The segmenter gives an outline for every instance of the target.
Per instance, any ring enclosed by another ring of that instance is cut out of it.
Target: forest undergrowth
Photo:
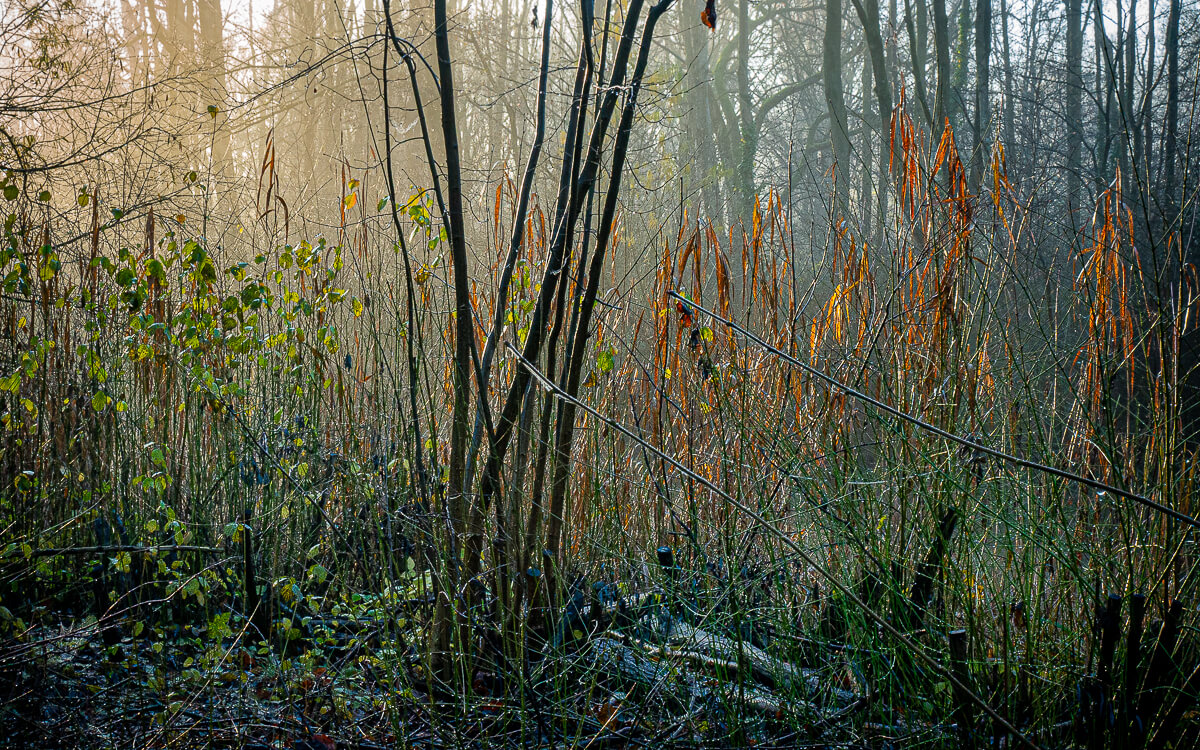
[[[414,189],[409,197],[345,170],[337,228],[299,239],[266,143],[253,225],[217,249],[198,228],[222,218],[118,208],[87,188],[63,211],[12,174],[4,182],[0,367],[0,597],[0,745],[18,747],[640,747],[648,745],[814,747],[1187,747],[1197,727],[1195,435],[1188,431],[1178,348],[1197,320],[1194,268],[1165,285],[1138,263],[1131,212],[1115,180],[1062,261],[1042,260],[996,143],[982,187],[972,191],[951,132],[930,142],[899,106],[893,120],[886,218],[864,226],[834,206],[824,227],[796,228],[780,193],[761,194],[747,222],[726,230],[684,211],[645,244],[614,215],[592,329],[584,349],[530,362],[520,353],[533,329],[576,325],[590,234],[570,248],[552,319],[537,314],[559,218],[511,180],[490,188],[489,247],[474,247],[480,278],[497,279],[516,250],[502,308],[489,283],[471,287],[479,407],[471,426],[466,475],[483,477],[504,394],[525,367],[513,452],[464,537],[453,530],[455,287],[439,192]],[[203,195],[205,176],[190,172],[179,189]],[[575,451],[557,453],[565,412]]]

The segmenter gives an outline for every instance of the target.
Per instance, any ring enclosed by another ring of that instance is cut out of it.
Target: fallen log
[[[722,683],[708,679],[690,670],[680,668],[679,662],[668,658],[658,660],[642,648],[606,636],[593,639],[588,645],[587,658],[596,667],[622,679],[665,692],[690,709],[698,705],[709,706],[722,700],[734,699],[744,707],[772,717],[781,716],[785,709],[799,710],[821,718],[827,713],[807,701],[784,700],[759,686],[736,686],[725,682],[725,690],[718,691]]]
[[[853,692],[823,684],[823,673],[819,670],[801,668],[772,656],[763,650],[745,641],[738,641],[694,627],[679,619],[658,619],[659,634],[667,643],[689,652],[705,653],[714,658],[733,664],[748,664],[753,678],[769,687],[777,686],[805,691],[809,695],[828,693],[838,704],[847,705],[855,701],[857,697]]]

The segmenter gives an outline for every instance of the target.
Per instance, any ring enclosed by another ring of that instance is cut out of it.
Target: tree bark
[[[1154,173],[1153,150],[1153,108],[1155,83],[1156,33],[1155,27],[1156,5],[1154,0],[1148,0],[1148,13],[1147,42],[1144,91],[1141,103],[1141,111],[1139,117],[1142,128],[1143,145],[1142,150],[1142,170],[1145,176],[1145,184],[1148,196]]]
[[[1124,38],[1124,52],[1121,119],[1122,147],[1122,174],[1125,185],[1125,196],[1132,199],[1136,192],[1137,180],[1133,170],[1140,170],[1142,160],[1140,130],[1135,119],[1136,115],[1134,97],[1137,74],[1136,60],[1137,30],[1137,0],[1130,0],[1129,5]]]
[[[696,211],[696,217],[705,216],[711,221],[718,221],[724,214],[719,187],[719,181],[713,170],[717,162],[715,148],[717,125],[714,119],[711,64],[706,29],[693,21],[682,30],[688,60],[694,61],[687,70],[685,131],[688,135],[687,142],[698,178],[693,176],[693,184],[699,183],[701,199]]]
[[[1167,64],[1167,90],[1164,146],[1162,158],[1164,177],[1164,190],[1168,211],[1172,212],[1176,203],[1176,168],[1178,144],[1179,98],[1179,29],[1182,0],[1169,0],[1169,11],[1165,41]],[[1170,220],[1175,220],[1171,215]]]
[[[1081,184],[1082,168],[1081,155],[1083,140],[1082,103],[1083,81],[1082,58],[1082,0],[1066,0],[1065,6],[1066,36],[1066,61],[1065,114],[1067,121],[1067,161],[1066,168],[1068,220],[1073,228],[1077,225],[1074,218],[1081,205]]]
[[[950,54],[948,30],[948,20],[945,0],[933,0],[935,61],[937,77],[937,86],[935,98],[934,121],[935,137],[940,136],[950,114],[949,101],[951,87]]]
[[[455,306],[455,350],[453,368],[453,396],[450,457],[446,495],[450,538],[448,548],[447,570],[450,588],[439,592],[439,652],[444,660],[443,677],[449,680],[453,674],[453,661],[448,659],[452,624],[457,624],[459,631],[459,646],[465,648],[471,607],[470,587],[462,584],[471,578],[480,564],[474,555],[461,555],[462,550],[471,549],[470,538],[480,533],[479,529],[467,528],[471,511],[464,482],[466,450],[469,426],[469,407],[468,398],[474,338],[463,211],[461,168],[455,106],[454,72],[449,41],[446,0],[435,0],[435,39],[441,108],[441,127],[444,141],[447,196],[448,242],[451,250]],[[466,607],[454,605],[452,600],[460,593],[467,598]],[[457,575],[460,565],[464,566],[461,576]]]
[[[961,122],[967,115],[965,92],[967,86],[972,30],[970,7],[970,0],[959,0],[959,11],[957,23],[952,76],[952,87],[949,100],[950,116],[957,129]]]
[[[992,42],[992,11],[991,0],[977,0],[975,27],[975,63],[976,67],[973,174],[971,191],[977,193],[980,187],[990,154],[989,142],[990,138],[991,109],[990,96],[990,61]]]
[[[869,232],[873,221],[873,211],[874,203],[872,199],[873,185],[873,147],[879,120],[877,113],[872,112],[871,94],[872,68],[870,56],[866,55],[863,59],[860,79],[862,120],[864,125],[861,130],[860,143],[860,183],[859,202],[862,218],[862,225],[864,232]]]
[[[916,19],[914,24],[913,0],[905,0],[905,23],[909,40],[911,63],[915,89],[927,124],[932,125],[933,119],[929,106],[926,76],[928,29],[928,12],[925,2],[921,1],[916,2]]]
[[[881,31],[880,10],[878,0],[852,0],[863,27],[868,49],[870,78],[873,82],[875,97],[878,109],[878,124],[877,137],[879,155],[876,193],[878,206],[878,221],[883,222],[885,213],[887,192],[884,188],[891,159],[891,139],[889,129],[892,106],[892,94],[891,85],[887,72],[887,58]],[[868,71],[864,70],[864,85],[863,96],[864,118],[867,105],[868,92],[865,83]]]
[[[1103,14],[1099,3],[1093,1],[1096,62],[1097,99],[1100,110],[1098,114],[1099,132],[1097,143],[1096,173],[1097,190],[1103,190],[1107,184],[1111,174],[1112,118],[1114,106],[1115,76],[1113,70],[1113,50],[1104,27]]]
[[[1015,93],[1014,70],[1012,63],[1009,33],[1009,19],[1008,0],[1000,0],[1001,6],[1002,53],[1004,66],[1004,145],[1007,149],[1015,146]]]
[[[748,218],[753,208],[755,198],[754,159],[756,154],[758,136],[750,89],[749,77],[750,55],[749,41],[752,29],[749,14],[749,0],[739,0],[738,11],[738,43],[737,58],[738,112],[741,135],[741,144],[737,169],[739,193],[739,216],[743,219]]]
[[[849,182],[849,135],[843,85],[841,77],[842,17],[842,0],[827,0],[823,44],[823,87],[830,119],[833,169],[835,184],[835,215],[846,211]]]

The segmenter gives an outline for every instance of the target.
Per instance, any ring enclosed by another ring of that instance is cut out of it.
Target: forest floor
[[[135,619],[60,618],[0,647],[0,747],[79,748],[293,748],[300,750],[355,748],[527,747],[531,748],[744,747],[886,746],[897,741],[953,745],[953,726],[906,726],[901,711],[883,724],[843,664],[839,672],[832,657],[824,667],[800,669],[752,645],[692,627],[655,610],[641,620],[587,634],[577,631],[524,667],[525,681],[503,680],[484,668],[475,672],[469,697],[438,690],[397,622],[347,620],[303,624],[303,635],[281,647],[250,643],[244,619],[221,614],[204,625],[148,626]]]

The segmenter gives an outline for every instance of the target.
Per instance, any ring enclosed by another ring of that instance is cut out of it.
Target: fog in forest
[[[907,747],[1194,748],[1200,679],[1196,630],[1200,408],[1199,7],[1193,0],[606,0],[413,4],[396,0],[6,0],[0,11],[0,734],[22,747]]]

